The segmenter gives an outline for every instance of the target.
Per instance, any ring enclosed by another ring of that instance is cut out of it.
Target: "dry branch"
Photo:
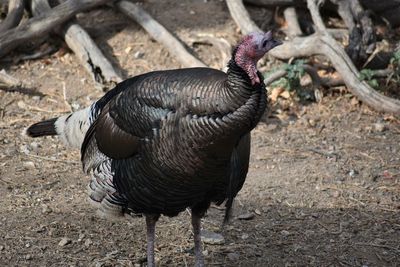
[[[122,81],[122,77],[117,73],[110,62],[105,57],[94,41],[91,38],[87,32],[76,22],[71,22],[62,27],[61,34],[68,46],[74,53],[82,64],[92,77],[94,81],[102,84],[106,82],[118,82]],[[32,0],[32,12],[35,16],[39,16],[51,10],[51,8],[47,0]]]
[[[150,35],[153,38],[158,42],[165,46],[169,51],[172,54],[186,67],[205,67],[206,65],[191,54],[187,50],[183,44],[176,38],[163,26],[155,20],[145,11],[140,7],[138,5],[128,1],[118,1],[116,5],[120,11],[135,21],[143,27]]]
[[[249,15],[242,1],[243,0],[226,0],[227,5],[230,13],[233,19],[236,23],[240,29],[243,34],[248,34],[248,33],[257,31],[260,32],[261,30],[252,20]]]
[[[277,47],[268,53],[275,57],[282,59],[289,59],[293,57],[305,57],[320,54],[327,56],[335,68],[342,77],[348,89],[362,101],[373,108],[377,110],[396,114],[400,114],[400,101],[385,96],[377,92],[373,89],[364,81],[359,81],[360,74],[344,50],[329,34],[320,16],[317,6],[313,0],[307,0],[308,6],[310,11],[315,25],[317,29],[317,33],[307,37],[295,37],[290,42],[286,42],[282,45]],[[244,33],[259,30],[257,26],[253,28],[249,28],[247,23],[250,19],[247,12],[240,11],[240,17],[234,12],[230,9],[231,15],[242,31]],[[241,0],[226,0],[238,2],[236,6],[240,9],[245,9]],[[248,16],[242,20],[241,17],[246,16],[246,12]]]
[[[93,77],[95,81],[100,83],[111,82],[121,82],[123,79],[117,72],[109,61],[103,54],[96,44],[89,35],[79,24],[75,23],[70,23],[64,28],[63,32],[65,40],[68,46],[75,54],[78,58],[81,63]]]
[[[283,69],[280,69],[268,75],[264,80],[265,85],[268,86],[274,82],[275,81],[287,75],[287,71]]]
[[[360,66],[367,61],[369,55],[371,55],[374,50],[376,41],[373,24],[367,12],[366,13],[358,0],[331,0],[338,5],[338,12],[342,18],[346,25],[349,31],[349,43],[345,50],[348,54],[352,60],[357,66]]]
[[[54,28],[71,19],[75,14],[111,1],[104,0],[69,0],[64,2],[45,14],[30,19],[25,23],[7,31],[0,33],[0,57],[5,55],[23,43],[35,38],[40,37],[52,31]]]
[[[350,91],[361,100],[378,111],[390,112],[391,113],[400,114],[400,101],[398,100],[387,97],[377,92],[373,89],[364,81],[360,81],[358,77],[360,76],[358,71],[344,50],[328,33],[323,23],[317,6],[314,0],[307,0],[308,6],[313,20],[317,28],[322,50],[321,52],[329,58],[336,69],[339,72]]]
[[[287,23],[287,34],[289,37],[293,37],[302,35],[303,34],[299,24],[297,15],[296,10],[294,7],[289,7],[284,10],[284,17]]]
[[[24,10],[24,0],[11,0],[9,1],[8,12],[7,16],[4,20],[0,25],[0,32],[3,32],[16,26],[19,24],[22,18]]]

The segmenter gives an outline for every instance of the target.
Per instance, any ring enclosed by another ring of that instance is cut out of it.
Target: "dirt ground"
[[[223,234],[225,241],[223,245],[205,244],[206,266],[400,266],[400,121],[392,116],[377,113],[358,103],[346,93],[330,92],[320,104],[312,103],[305,105],[295,104],[282,112],[275,106],[268,118],[253,131],[251,164],[247,180],[235,203],[233,219],[224,230],[220,229],[224,211],[214,207],[209,210],[203,225],[205,229]],[[71,108],[80,109],[102,95],[73,55],[61,49],[42,59],[1,64],[9,74],[24,81],[29,88],[12,92],[0,90],[0,266],[140,266],[146,262],[144,218],[130,218],[114,221],[99,218],[87,200],[86,189],[88,179],[81,170],[79,151],[64,148],[57,138],[30,139],[22,134],[24,128],[34,122],[63,114]],[[182,67],[162,46],[151,40],[143,30],[122,16],[110,11],[95,10],[84,24],[106,54],[126,77],[152,70]],[[233,43],[239,35],[223,1],[152,1],[145,2],[144,7],[156,18],[185,41],[189,40],[192,33],[210,33],[221,36]],[[160,266],[194,266],[192,235],[188,212],[174,218],[162,217],[157,225],[156,256]],[[213,67],[219,67],[219,53],[210,46],[200,45],[194,48],[200,58]],[[262,10],[252,9],[252,14],[262,16]],[[60,47],[56,37],[52,37],[56,47]],[[141,57],[134,55],[139,50]],[[248,220],[239,219],[240,215]]]

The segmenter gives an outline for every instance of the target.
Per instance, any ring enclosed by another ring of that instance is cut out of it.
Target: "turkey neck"
[[[245,98],[249,97],[255,93],[261,93],[258,91],[265,89],[265,86],[263,82],[253,85],[252,84],[249,75],[234,61],[234,55],[228,64],[227,79],[227,87],[233,92],[240,97],[241,96]],[[257,71],[257,74],[262,82],[263,81],[262,77]]]
[[[233,94],[234,99],[231,100],[236,103],[241,102],[241,104],[234,113],[237,117],[245,120],[249,120],[250,124],[250,129],[246,130],[250,130],[255,127],[265,110],[267,102],[265,91],[265,86],[262,75],[258,72],[257,73],[261,82],[252,86],[251,81],[247,73],[235,62],[234,58],[233,56],[228,65],[227,77],[227,87],[229,91]]]

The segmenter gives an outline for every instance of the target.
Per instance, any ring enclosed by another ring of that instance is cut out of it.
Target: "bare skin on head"
[[[270,32],[264,33],[256,32],[248,35],[244,37],[242,41],[238,46],[235,58],[236,63],[248,74],[253,85],[260,83],[260,80],[257,74],[257,62],[270,50],[278,45],[282,44],[282,42],[273,38],[271,30]]]

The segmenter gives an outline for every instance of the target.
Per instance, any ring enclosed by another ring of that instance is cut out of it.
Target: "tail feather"
[[[58,135],[64,143],[68,146],[75,148],[80,148],[87,130],[92,122],[95,115],[95,109],[94,111],[91,106],[82,110],[56,118],[51,119],[33,124],[26,130],[26,134],[31,137],[38,137],[50,135]]]
[[[38,137],[52,135],[57,135],[57,133],[55,125],[57,118],[52,118],[54,119],[51,119],[39,122],[32,125],[26,130],[28,136],[33,137]]]

